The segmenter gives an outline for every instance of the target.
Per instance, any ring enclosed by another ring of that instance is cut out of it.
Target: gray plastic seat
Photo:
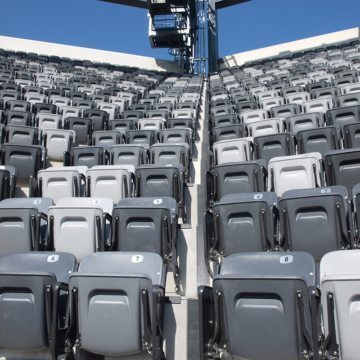
[[[76,117],[70,116],[65,119],[64,124],[64,128],[68,130],[72,130],[76,133],[77,143],[81,145],[91,145],[91,138],[93,129],[92,126],[92,120],[88,118]]]
[[[85,147],[72,147],[69,151],[64,154],[64,166],[86,166],[89,168],[99,165],[106,165],[108,162],[108,156],[109,158],[108,152],[104,147],[100,146],[89,146]]]
[[[352,241],[350,234],[349,219],[350,221],[347,203],[348,195],[346,188],[339,186],[333,186],[335,187],[311,189],[295,190],[289,191],[283,194],[279,202],[279,209],[281,220],[281,246],[284,250],[303,251],[310,253],[316,260],[320,260],[322,256],[328,252],[340,249],[346,249],[351,247]]]
[[[174,165],[181,164],[184,168],[185,172],[184,174],[187,181],[189,177],[190,167],[190,149],[189,144],[185,143],[158,143],[160,144],[155,144],[150,147],[150,163],[160,165]]]
[[[255,192],[261,192],[266,191],[266,177],[267,173],[266,168],[266,162],[262,160],[234,163],[230,163],[214,166],[208,176],[207,182],[208,194],[208,202],[219,201],[224,195],[240,193]]]
[[[216,142],[223,140],[225,140],[243,137],[245,132],[244,126],[241,124],[234,124],[230,125],[225,125],[217,126],[212,129],[213,141]]]
[[[155,143],[157,142],[157,132],[154,130],[127,130],[125,134],[127,144],[145,144],[149,146],[149,147]]]
[[[117,145],[109,147],[110,159],[110,165],[121,165],[125,164],[137,166],[143,165],[148,163],[149,158],[148,153],[150,148],[145,144],[120,144],[122,145]]]
[[[44,130],[43,134],[44,136],[44,145],[47,151],[47,158],[51,161],[59,161],[64,162],[64,154],[70,150],[76,143],[76,136],[74,130],[52,129],[49,128]]]
[[[114,208],[112,215],[113,219],[112,226],[112,244],[111,249],[118,251],[133,251],[150,252],[159,254],[170,267],[174,274],[174,280],[177,288],[179,284],[179,272],[177,262],[176,243],[177,237],[178,207],[176,202],[173,198],[165,197],[142,197],[122,199]]]
[[[76,261],[72,254],[47,252],[33,252],[31,253],[21,253],[4,255],[0,256],[0,287],[3,288],[0,303],[1,314],[7,314],[2,320],[0,326],[1,337],[0,346],[0,356],[9,359],[56,359],[59,355],[64,353],[65,340],[64,335],[69,276],[76,268]]]
[[[326,112],[326,120],[328,125],[336,125],[342,127],[345,125],[356,122],[359,123],[360,121],[360,105],[356,105],[354,106],[350,106],[338,108],[333,109]]]
[[[132,354],[145,355],[151,349],[153,359],[165,360],[162,345],[162,330],[163,304],[165,293],[166,268],[159,254],[139,252],[112,252],[93,254],[85,257],[80,264],[78,271],[70,275],[70,313],[71,323],[68,340],[70,344],[76,348],[76,352],[85,356],[91,354],[98,354],[106,357],[115,357]]]
[[[320,153],[308,153],[306,154],[278,157],[270,159],[268,166],[268,171],[269,175],[268,182],[268,191],[275,191],[280,197],[286,191],[290,190],[310,188],[321,187],[321,160],[322,158]]]
[[[131,165],[108,165],[104,166],[95,166],[86,171],[87,189],[87,197],[107,197],[112,199],[114,203],[118,203],[122,199],[133,195],[134,191],[134,186],[133,175],[135,168],[133,166],[133,171],[129,172],[127,168]]]
[[[318,127],[322,127],[324,123],[324,118],[323,114],[319,113],[306,113],[308,114],[304,114],[287,117],[285,120],[285,123],[287,131],[295,134],[299,131],[316,128]]]
[[[325,164],[326,180],[328,185],[342,185],[346,187],[350,193],[353,186],[359,182],[360,172],[360,149],[356,148],[354,149],[340,150],[336,150],[330,151],[325,153]]]
[[[92,144],[96,146],[105,146],[109,147],[115,145],[122,144],[123,142],[123,137],[121,132],[116,130],[108,130],[106,131],[94,131],[92,134]]]
[[[253,142],[254,146],[254,157],[257,159],[263,159],[268,162],[271,159],[275,157],[284,156],[295,155],[295,148],[293,140],[290,134],[286,133],[281,133],[279,134],[273,134],[255,137]]]
[[[1,154],[1,163],[4,165],[8,165],[12,166],[16,169],[17,175],[17,179],[23,182],[27,183],[31,175],[36,175],[40,169],[44,168],[45,162],[45,150],[42,146],[34,145],[26,145],[6,144],[2,144],[0,152]]]
[[[356,334],[359,327],[359,319],[357,315],[358,303],[358,299],[360,291],[360,250],[352,250],[350,251],[335,251],[324,255],[320,263],[320,280],[322,311],[324,322],[325,347],[324,350],[325,355],[329,358],[333,357],[344,360],[357,360],[360,349],[358,341],[356,339]]]
[[[43,112],[39,112],[36,116],[35,121],[38,127],[43,130],[48,129],[60,129],[62,126],[62,120],[61,115]]]
[[[48,214],[49,221],[48,224],[48,246],[53,248],[56,251],[60,251],[72,253],[80,261],[83,257],[96,251],[104,251],[106,247],[106,221],[109,220],[109,214],[111,214],[113,205],[112,199],[108,198],[64,198],[59,200],[55,206],[50,207]]]
[[[298,153],[301,154],[306,153],[317,152],[324,156],[326,152],[332,150],[336,150],[340,148],[340,142],[339,138],[338,129],[332,126],[327,127],[298,131],[295,137],[296,138]]]
[[[352,123],[344,125],[342,130],[343,136],[343,142],[344,148],[351,148],[360,147],[360,122],[358,123]]]
[[[57,167],[40,170],[37,175],[37,178],[33,178],[36,182],[37,186],[33,188],[31,192],[33,196],[46,197],[52,198],[55,204],[62,198],[75,197],[80,197],[85,195],[85,188],[86,184],[85,173],[87,169],[86,167],[72,167]]]
[[[220,201],[214,204],[212,210],[212,214],[207,214],[213,218],[207,220],[208,225],[207,228],[208,254],[210,258],[216,259],[218,256],[225,257],[235,253],[255,251],[267,251],[275,248],[276,229],[277,217],[276,212],[277,198],[276,193],[264,192],[262,193],[251,193],[231,194],[223,196]],[[209,235],[213,232],[213,236]]]
[[[222,356],[222,358],[262,360],[277,360],[302,359],[305,354],[316,359],[319,350],[317,345],[319,332],[317,326],[316,308],[318,292],[315,287],[315,265],[311,255],[304,253],[253,253],[235,254],[223,259],[219,274],[214,277],[213,288],[207,287],[199,287],[200,317],[200,346],[202,358],[210,357],[209,351],[213,357]]]
[[[6,128],[6,142],[13,144],[24,145],[40,145],[41,143],[42,131],[37,128],[29,126],[13,125],[8,125]]]
[[[214,166],[232,162],[247,161],[251,160],[251,152],[249,140],[242,138],[237,139],[232,139],[219,141],[213,144],[213,164]]]
[[[44,241],[46,224],[47,224],[47,216],[48,208],[53,205],[52,199],[46,198],[12,198],[0,201],[0,240],[1,244],[0,249],[1,254],[20,252],[35,251],[46,248]]]

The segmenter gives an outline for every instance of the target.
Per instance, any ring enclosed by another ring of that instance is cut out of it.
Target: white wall
[[[336,32],[313,37],[290,42],[277,45],[230,55],[223,58],[224,63],[221,65],[221,69],[234,66],[240,66],[247,62],[261,59],[278,55],[282,53],[300,51],[317,47],[322,46],[358,38],[360,37],[360,28],[354,28]]]
[[[122,65],[142,68],[150,70],[167,71],[179,72],[180,70],[179,66],[175,62],[163,60],[158,60],[153,58],[109,51],[78,47],[76,46],[64,45],[46,42],[23,39],[4,36],[0,36],[0,48],[8,50],[30,52],[41,54],[58,56],[72,58],[70,59],[89,60],[95,62],[104,62],[116,65]]]

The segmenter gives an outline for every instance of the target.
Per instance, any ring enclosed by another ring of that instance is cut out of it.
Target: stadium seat
[[[106,165],[108,162],[109,155],[107,150],[101,146],[88,146],[86,147],[73,147],[68,151],[64,155],[64,166],[86,166],[90,168],[97,165]]]
[[[0,303],[1,312],[6,315],[1,322],[0,329],[1,335],[0,352],[1,357],[21,359],[56,359],[65,352],[66,308],[69,293],[68,288],[69,276],[76,268],[76,261],[72,254],[48,252],[33,252],[31,253],[21,253],[4,255],[0,256],[0,286],[3,290]]]
[[[97,354],[107,358],[131,354],[144,355],[151,350],[153,359],[165,360],[162,345],[164,300],[166,279],[166,267],[158,254],[138,252],[112,252],[94,254],[84,257],[77,271],[70,275],[70,321],[67,339],[69,352],[75,347],[76,353],[86,357]]]
[[[64,198],[59,200],[56,205],[49,208],[48,215],[47,247],[56,251],[72,253],[79,262],[85,256],[97,251],[103,251],[109,247],[107,228],[112,211],[113,205],[112,199],[106,198]]]
[[[283,193],[290,190],[320,187],[322,183],[321,180],[321,153],[309,153],[307,154],[288,156],[273,158],[269,161],[268,166],[269,177],[268,180],[268,191],[275,191],[278,196],[282,196]]]
[[[219,273],[214,277],[213,288],[203,286],[198,289],[199,301],[201,359],[214,358],[221,356],[227,358],[261,360],[300,359],[305,355],[313,356],[316,360],[319,349],[318,345],[317,308],[317,300],[318,292],[315,287],[315,265],[311,255],[304,253],[289,253],[255,253],[235,254],[223,259]]]
[[[350,234],[348,203],[348,194],[346,188],[339,186],[334,187],[313,189],[291,190],[284,193],[279,201],[279,211],[281,219],[280,240],[280,245],[284,250],[301,251],[310,253],[318,262],[324,254],[334,250],[351,248],[352,240]]]

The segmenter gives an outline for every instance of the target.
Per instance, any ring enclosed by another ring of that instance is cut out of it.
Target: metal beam
[[[148,8],[147,4],[147,0],[99,0],[105,2],[109,2],[124,5],[141,8],[147,9]]]
[[[252,0],[214,0],[217,2],[215,3],[216,9],[220,9],[235,5],[250,1]]]
[[[99,1],[109,2],[130,6],[142,8],[147,9],[147,0],[101,0]],[[220,9],[250,1],[252,0],[215,0],[215,5],[216,9]]]

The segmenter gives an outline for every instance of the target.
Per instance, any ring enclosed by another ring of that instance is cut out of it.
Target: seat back
[[[295,190],[289,191],[283,194],[279,202],[279,207],[281,219],[281,239],[284,250],[302,251],[310,253],[316,260],[320,260],[323,255],[334,250],[350,248],[351,246],[347,200],[348,197],[346,188],[339,186],[313,189]]]
[[[124,144],[120,145],[112,146],[109,148],[110,158],[110,165],[121,165],[125,164],[137,166],[149,163],[148,162],[148,147],[144,144]]]
[[[103,165],[107,164],[108,160],[108,153],[104,147],[100,146],[88,146],[86,147],[74,147],[70,149],[69,154],[69,158],[65,161],[65,165],[76,166],[86,166],[90,168],[97,165]]]
[[[280,197],[286,190],[313,188],[321,186],[321,179],[320,175],[321,169],[320,163],[321,159],[321,153],[307,153],[309,154],[288,156],[273,158],[269,161],[268,168],[269,173],[268,186],[268,191],[275,191]]]
[[[215,276],[213,285],[214,295],[214,307],[218,311],[215,318],[219,331],[215,338],[218,345],[236,359],[252,359],[256,360],[265,359],[274,360],[297,359],[313,350],[313,336],[316,340],[317,334],[312,334],[312,328],[309,287],[315,285],[315,267],[314,262],[310,255],[303,253],[249,253],[247,254],[235,254],[224,259],[219,274]]]
[[[158,296],[160,302],[156,304],[156,298],[152,296],[153,290],[153,285],[165,286],[163,261],[159,255],[148,253],[137,253],[118,252],[112,253],[95,254],[85,257],[80,264],[78,271],[72,274],[70,280],[70,290],[77,289],[76,301],[74,301],[74,291],[70,291],[72,295],[70,312],[76,317],[78,332],[81,336],[81,349],[97,354],[108,356],[118,356],[146,352],[148,346],[161,346],[161,339],[159,344],[152,344],[158,334],[157,330],[162,330],[158,321],[158,316],[162,317],[161,296],[161,290]],[[114,333],[123,334],[122,336],[114,336]],[[155,311],[156,307],[160,312]]]
[[[222,140],[213,144],[213,151],[214,155],[213,160],[213,164],[214,166],[226,163],[234,162],[245,161],[251,160],[250,147],[249,141],[240,137],[239,139]]]
[[[69,151],[74,145],[76,140],[75,135],[76,137],[74,130],[52,129],[44,129],[44,145],[47,150],[47,156],[49,160],[59,161],[63,161],[65,152]]]

